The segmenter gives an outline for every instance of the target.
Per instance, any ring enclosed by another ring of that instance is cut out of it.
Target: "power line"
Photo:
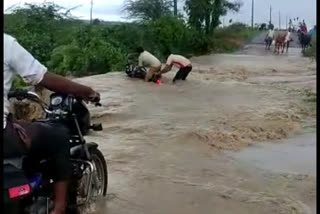
[[[281,13],[279,9],[279,31],[281,28]]]

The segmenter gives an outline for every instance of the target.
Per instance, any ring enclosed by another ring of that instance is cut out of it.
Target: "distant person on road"
[[[304,20],[303,23],[300,23],[300,30],[301,32],[306,34],[307,32],[307,28],[305,22],[304,24]]]
[[[270,28],[267,34],[267,38],[272,38],[273,40],[274,36],[274,29],[272,28],[271,30]]]
[[[192,65],[190,60],[183,56],[174,54],[167,54],[167,59],[165,68],[160,72],[161,74],[166,73],[172,70],[173,66],[180,68],[173,79],[173,83],[175,83],[176,80],[186,80],[186,79],[188,75],[192,70]]]
[[[293,32],[294,28],[293,27],[293,23],[291,18],[289,21],[289,31]]]
[[[274,39],[274,32],[273,27],[271,27],[268,32],[265,39],[266,47],[266,49],[270,50],[271,44],[272,46],[272,42]]]
[[[147,51],[142,48],[143,47],[138,47],[136,50],[136,51],[139,55],[138,60],[138,64],[139,66],[143,66],[147,68],[147,72],[145,77],[145,81],[151,81],[153,77],[161,71],[161,65],[162,65],[159,59],[158,59],[153,55]]]
[[[268,28],[270,29],[274,29],[274,25],[270,22],[269,21]]]
[[[306,34],[307,32],[307,26],[304,20],[303,19],[303,23],[302,24],[305,31]]]

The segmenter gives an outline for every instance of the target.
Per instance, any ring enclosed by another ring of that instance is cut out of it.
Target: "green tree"
[[[162,16],[164,16],[172,14],[171,10],[172,4],[172,0],[126,0],[124,6],[124,10],[128,13],[129,17],[146,21],[155,20]]]
[[[197,30],[206,34],[211,34],[214,30],[220,23],[219,17],[226,15],[228,11],[239,11],[242,4],[241,2],[232,2],[225,0],[186,0],[185,9],[188,15],[188,20],[189,24],[197,29]]]
[[[94,19],[92,23],[93,25],[97,25],[101,24],[101,21],[98,19]]]
[[[4,27],[4,31],[16,37],[18,41],[40,61],[44,63],[48,61],[50,56],[50,52],[58,45],[57,42],[61,36],[60,31],[64,26],[63,24],[67,22],[67,18],[64,14],[60,12],[63,8],[50,2],[38,5],[34,4],[27,4],[23,7],[18,7],[13,9],[10,14],[5,14]]]

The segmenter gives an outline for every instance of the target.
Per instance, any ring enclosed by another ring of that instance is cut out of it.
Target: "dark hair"
[[[139,54],[145,51],[144,50],[143,48],[139,46],[140,47],[137,47],[135,51],[137,52],[135,53],[139,53]]]

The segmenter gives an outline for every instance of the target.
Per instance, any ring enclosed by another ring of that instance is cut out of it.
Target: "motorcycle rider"
[[[265,41],[266,42],[268,46],[267,46],[269,49],[272,44],[272,40],[273,41],[275,37],[274,36],[274,30],[273,26],[270,26],[269,30],[266,36]]]
[[[39,161],[44,158],[52,160],[52,168],[54,184],[54,199],[53,197],[54,206],[50,214],[65,214],[67,185],[67,181],[70,174],[69,151],[69,135],[68,130],[64,127],[58,127],[48,123],[40,122],[29,122],[15,121],[12,117],[9,111],[9,103],[7,95],[11,88],[14,76],[17,74],[21,76],[25,82],[35,85],[40,85],[52,91],[65,94],[71,94],[87,101],[98,102],[100,99],[100,94],[91,88],[74,82],[63,77],[47,71],[47,68],[38,61],[11,36],[4,34],[4,110],[4,137],[3,142],[4,158],[12,158],[25,155],[33,161]]]

